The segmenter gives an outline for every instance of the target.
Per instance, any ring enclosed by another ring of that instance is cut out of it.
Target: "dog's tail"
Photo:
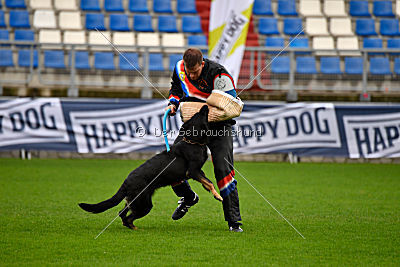
[[[111,197],[111,198],[96,204],[79,203],[78,205],[84,210],[88,212],[96,213],[100,213],[105,211],[117,205],[124,199],[126,195],[125,192],[124,185],[122,185],[115,195]]]

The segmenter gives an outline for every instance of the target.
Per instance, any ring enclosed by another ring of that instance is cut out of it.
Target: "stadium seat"
[[[112,52],[95,52],[94,55],[94,67],[95,69],[104,70],[113,70],[115,69],[114,60],[114,53]]]
[[[400,58],[398,57],[394,59],[394,73],[398,75],[400,75]]]
[[[159,47],[160,45],[160,41],[159,34],[157,33],[138,33],[137,38],[137,44],[140,46],[150,46]]]
[[[288,56],[277,56],[271,63],[271,71],[272,73],[283,74],[289,74],[290,72],[290,57]]]
[[[192,14],[197,14],[197,12],[195,0],[177,0],[177,12],[180,14],[189,14],[194,13]]]
[[[6,7],[9,8],[19,8],[26,9],[26,7],[25,0],[6,0],[5,3]]]
[[[296,10],[296,4],[295,0],[278,0],[278,5],[277,12],[279,15],[286,16],[297,16],[298,14]]]
[[[182,59],[182,54],[170,54],[169,57],[169,68],[167,68],[171,71],[173,71],[175,67],[176,63]]]
[[[381,35],[390,36],[396,36],[400,35],[399,26],[399,20],[397,19],[381,19],[380,24],[380,33]]]
[[[48,51],[44,51],[44,67],[47,68],[65,68],[64,57],[64,51],[60,50],[46,50]]]
[[[364,1],[354,0],[349,2],[349,14],[352,16],[366,17],[370,17],[371,15],[369,11],[368,2],[369,1]]]
[[[260,34],[264,34],[268,35],[275,34],[279,34],[277,20],[276,18],[269,18],[261,17],[259,20],[258,30]]]
[[[173,13],[171,6],[171,0],[153,0],[153,11],[156,13]]]
[[[0,10],[0,27],[5,27],[7,26],[5,22],[4,11],[2,10]]]
[[[356,34],[362,36],[366,36],[377,35],[375,28],[375,23],[374,19],[357,19],[356,22]]]
[[[360,54],[359,49],[359,45],[358,38],[356,37],[338,37],[337,40],[337,49],[339,50],[339,54],[342,55],[352,55],[357,56]],[[341,50],[345,50],[346,51],[341,51]]]
[[[382,39],[378,38],[364,38],[363,41],[363,48],[368,49],[381,49],[383,48],[383,44]],[[373,52],[368,54],[373,55],[382,54],[380,53],[375,53]]]
[[[30,28],[29,14],[28,11],[12,10],[11,10],[9,14],[9,24],[11,27],[20,28]]]
[[[163,61],[163,57],[161,53],[150,53],[149,56],[149,71],[164,71]]]
[[[363,74],[363,58],[361,57],[346,57],[344,58],[345,68],[345,72],[346,74],[359,75]]]
[[[283,30],[284,34],[289,35],[293,35],[304,34],[304,31],[301,18],[285,18],[283,22]]]
[[[272,54],[276,54],[282,51],[282,50],[285,46],[285,43],[284,38],[280,37],[267,37],[265,40],[265,46],[269,48],[274,48],[277,50],[275,51],[268,51],[268,53]]]
[[[387,48],[390,49],[399,49],[400,51],[400,38],[395,38],[397,39],[388,39],[387,42]]]
[[[34,32],[31,30],[15,30],[14,33],[14,40],[17,41],[34,42]]]
[[[314,16],[322,16],[320,2],[320,0],[300,0],[299,7],[299,13],[303,16],[307,17]]]
[[[184,47],[185,45],[185,38],[183,34],[181,33],[164,33],[162,34],[161,35],[161,46],[166,47]],[[174,51],[170,49],[167,51],[172,52],[184,52],[180,50]]]
[[[77,2],[76,1],[66,0],[54,0],[54,5],[56,10],[63,10],[63,11],[67,10],[74,11],[78,10]]]
[[[63,35],[63,43],[68,44],[86,44],[86,36],[84,31],[65,31]]]
[[[325,37],[314,37],[312,41],[312,45],[313,49],[318,50],[333,50],[335,49],[334,45],[334,41],[332,37],[328,36],[323,36]],[[334,51],[315,51],[316,55],[333,55],[337,53]]]
[[[76,69],[89,69],[91,68],[89,62],[89,53],[86,51],[75,51],[74,54],[75,61],[74,64],[76,65],[74,65]],[[69,66],[72,66],[72,54],[71,52],[69,59]]]
[[[136,53],[122,53],[122,55],[119,55],[119,69],[122,70],[140,70],[139,59],[138,54]]]
[[[353,36],[354,34],[352,30],[351,20],[348,18],[331,18],[330,23],[330,31],[333,36]]]
[[[9,41],[9,31],[5,29],[0,29],[0,41]]]
[[[117,46],[133,46],[136,44],[135,39],[134,33],[132,32],[114,32],[113,35],[113,44]],[[123,49],[126,50],[128,49]]]
[[[98,0],[81,0],[81,9],[85,11],[101,11],[100,7],[99,2]]]
[[[33,25],[34,27],[39,29],[42,28],[56,28],[56,20],[55,15],[53,10],[37,10],[34,12]]]
[[[274,15],[271,5],[271,0],[255,0],[253,4],[253,14],[256,15]]]
[[[289,43],[289,47],[296,48],[309,48],[309,41],[307,37],[303,37],[305,38],[290,38]],[[294,53],[298,54],[309,54],[309,52],[304,52],[301,51],[297,52]]]
[[[133,25],[134,31],[147,32],[153,32],[152,19],[150,15],[134,15],[133,22],[134,20]]]
[[[158,16],[158,31],[161,32],[169,32],[171,33],[178,32],[176,21],[176,17],[173,15],[162,15]]]
[[[391,74],[390,67],[390,63],[388,58],[384,57],[371,57],[369,61],[370,69],[369,69],[371,74],[376,75],[389,75]]]
[[[29,4],[32,9],[52,9],[52,4],[51,0],[30,0]]]
[[[208,45],[207,38],[205,35],[189,35],[188,38],[188,46],[206,46]]]
[[[192,15],[187,15],[189,16],[182,16],[182,31],[185,33],[203,33],[201,26],[201,23],[200,16],[196,15],[190,16]]]
[[[38,66],[38,51],[36,50],[25,49],[23,50],[19,50],[18,53],[18,66],[21,67],[30,67],[31,65],[31,61],[32,51],[33,53],[33,61],[32,66],[33,68],[37,68]]]
[[[381,1],[374,1],[373,4],[373,14],[377,17],[394,17],[394,14],[392,8],[392,1],[383,1],[379,0]]]
[[[86,13],[86,17],[85,24],[86,29],[91,30],[96,30],[96,29],[100,31],[106,30],[104,22],[104,15],[101,13]]]
[[[12,67],[14,66],[12,50],[8,50],[8,49],[6,50],[0,50],[0,67]]]
[[[149,12],[147,4],[147,0],[129,0],[129,10],[132,12],[143,12],[147,13]]]
[[[110,45],[108,40],[111,40],[111,37],[110,32],[106,31],[101,32],[101,33],[96,31],[92,31],[90,32],[89,33],[89,37],[88,37],[90,46],[91,45],[102,45],[107,46],[107,48],[109,48],[109,44]],[[102,48],[94,47],[91,49],[96,50],[102,50],[106,49],[106,48]]]
[[[344,0],[325,0],[324,3],[324,13],[329,17],[347,17],[347,15],[345,11],[345,5]]]
[[[123,4],[122,0],[104,0],[104,9],[108,12],[124,12]]]
[[[396,3],[396,11],[395,12],[398,17],[400,17],[400,0],[397,0]]]
[[[320,60],[320,72],[324,74],[342,74],[342,72],[340,68],[340,58],[338,57],[321,57]]]
[[[80,30],[82,29],[81,16],[80,12],[76,11],[61,11],[59,14],[59,25],[60,29]]]
[[[327,22],[325,18],[306,18],[306,25],[305,30],[308,35],[313,36],[320,36],[329,35],[328,31],[327,30]]]
[[[128,16],[125,14],[110,14],[109,19],[109,24],[111,32],[112,31],[130,31],[128,20]]]
[[[310,56],[302,56],[296,58],[296,72],[302,74],[315,74],[317,73],[316,66],[316,62],[314,57]]]
[[[39,41],[40,43],[51,44],[60,44],[61,42],[61,32],[58,30],[40,30],[39,35]]]

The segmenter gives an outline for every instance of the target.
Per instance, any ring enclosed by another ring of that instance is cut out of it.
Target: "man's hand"
[[[165,112],[166,111],[169,109],[171,110],[169,114],[171,116],[175,116],[176,114],[176,106],[173,104],[170,105],[165,108]]]

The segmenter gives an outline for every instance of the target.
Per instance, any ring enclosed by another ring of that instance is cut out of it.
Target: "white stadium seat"
[[[110,40],[111,42],[111,36],[110,32],[106,31],[99,32],[95,31],[90,31],[89,34],[89,44],[94,45],[104,45],[104,47],[93,47],[90,49],[95,50],[110,50],[111,48],[111,46],[109,42],[107,41]]]
[[[332,18],[330,21],[330,31],[333,36],[353,36],[354,34],[351,27],[351,19],[349,18]]]
[[[182,52],[184,51],[183,47],[185,46],[185,42],[184,35],[181,33],[163,33],[161,36],[161,46],[166,47],[182,47],[182,49],[169,49],[166,51],[177,53]]]
[[[331,50],[335,49],[334,45],[334,41],[332,37],[328,36],[330,37],[314,37],[312,43],[313,49],[319,50],[317,49],[326,50]],[[318,51],[317,50],[316,55],[334,55],[337,53],[334,51]]]
[[[82,29],[81,16],[80,12],[76,11],[61,11],[59,15],[59,25],[60,29],[67,29],[80,30]]]
[[[61,43],[61,32],[58,30],[40,30],[39,35],[39,41],[40,43],[59,44]]]
[[[34,12],[33,25],[36,28],[56,28],[56,21],[54,11],[50,10],[37,10]]]
[[[347,15],[345,11],[345,4],[343,0],[325,0],[324,3],[324,13],[329,17],[342,17],[347,16]]]
[[[135,41],[135,37],[133,32],[114,32],[113,35],[113,44],[117,46],[135,46],[136,42]],[[124,50],[126,50],[126,48],[121,49]]]
[[[32,9],[52,9],[52,5],[51,0],[30,0],[29,4]]]
[[[63,43],[68,44],[86,44],[86,40],[85,31],[65,31],[64,34],[63,39]]]
[[[327,22],[325,18],[306,18],[306,25],[305,30],[308,35],[312,36],[316,36],[321,35],[319,36],[329,35],[328,31],[327,30]]]
[[[321,9],[320,0],[300,0],[299,9],[299,13],[302,15],[306,17],[313,16],[322,16]]]
[[[400,0],[397,0],[396,3],[396,11],[395,12],[398,17],[400,17]]]
[[[149,33],[139,32],[137,36],[137,44],[140,46],[155,46],[159,47],[160,45],[159,34],[157,33]]]
[[[56,10],[78,10],[78,6],[77,5],[76,0],[54,0],[54,5]]]
[[[338,37],[337,42],[337,48],[339,51],[339,54],[342,55],[347,55],[356,56],[360,55],[359,49],[359,45],[358,38],[354,36],[355,37]],[[340,51],[341,50],[355,50],[353,51],[347,51],[349,52]]]

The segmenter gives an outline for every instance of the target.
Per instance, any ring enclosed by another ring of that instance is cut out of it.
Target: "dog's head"
[[[208,143],[209,139],[207,135],[209,131],[208,114],[209,110],[207,105],[204,105],[200,110],[199,112],[192,116],[192,118],[185,122],[182,126],[180,130],[180,135],[182,135],[189,140],[194,141],[200,143]]]

